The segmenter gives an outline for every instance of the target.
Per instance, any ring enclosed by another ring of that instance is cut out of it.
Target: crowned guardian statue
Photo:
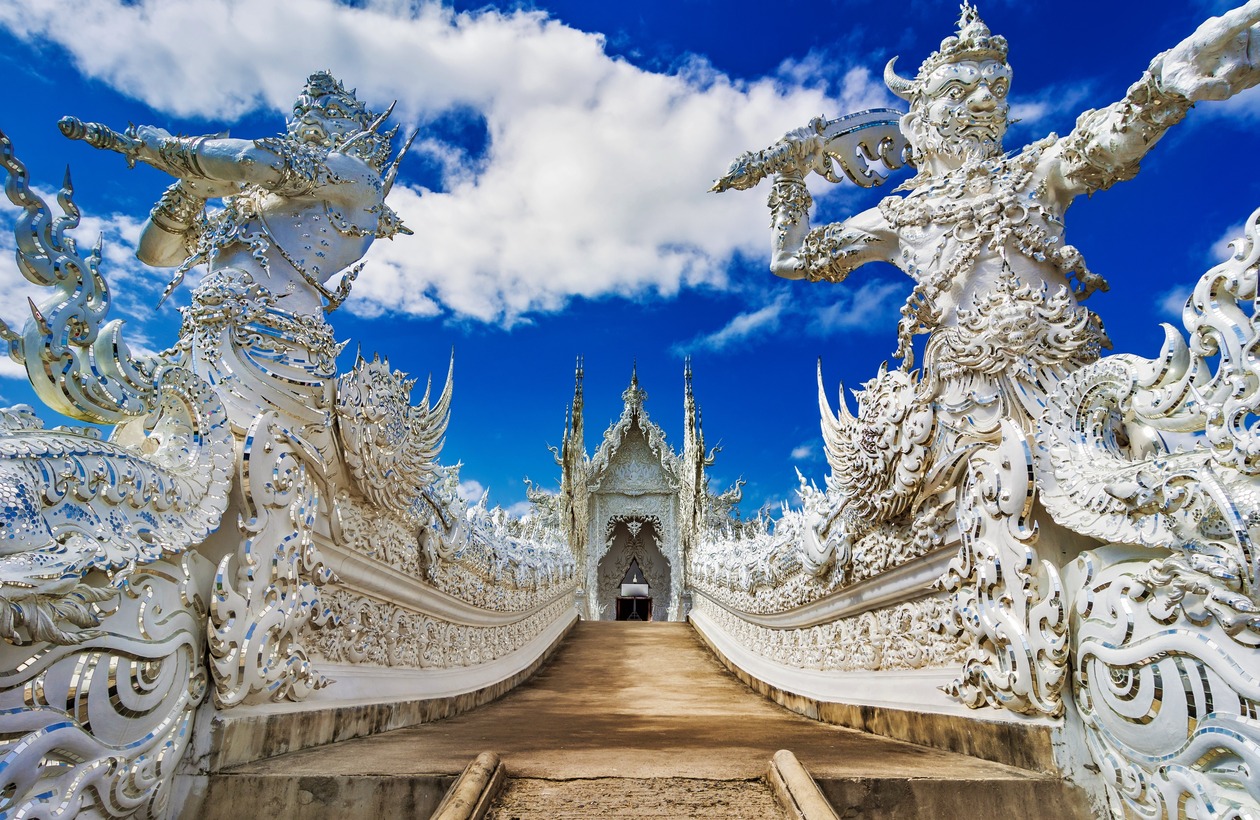
[[[771,272],[785,278],[839,283],[867,262],[886,261],[910,275],[916,285],[901,310],[896,355],[903,364],[868,384],[855,420],[842,405],[838,416],[823,416],[834,503],[805,552],[805,561],[821,571],[858,534],[909,510],[923,494],[925,476],[951,471],[944,459],[967,454],[966,442],[995,441],[1000,419],[1009,418],[1030,431],[1051,386],[1110,346],[1099,319],[1079,302],[1107,284],[1065,240],[1064,214],[1075,199],[1134,177],[1146,152],[1199,101],[1224,99],[1260,81],[1260,69],[1250,61],[1249,43],[1260,16],[1260,2],[1253,2],[1204,23],[1191,37],[1156,57],[1120,102],[1081,115],[1070,134],[1048,136],[1009,154],[1004,147],[1013,75],[1006,38],[992,33],[972,4],[963,3],[956,31],[923,61],[912,79],[896,73],[896,57],[885,66],[885,84],[910,107],[903,115],[886,109],[828,121],[820,119],[786,134],[774,147],[740,156],[713,190],[745,189],[770,176]],[[895,168],[907,161],[917,173],[877,206],[837,223],[814,227],[810,221],[811,197],[803,180],[811,171],[836,182],[835,161],[860,185],[879,184],[881,175],[850,166],[864,157]],[[915,371],[914,336],[928,334],[921,371]]]

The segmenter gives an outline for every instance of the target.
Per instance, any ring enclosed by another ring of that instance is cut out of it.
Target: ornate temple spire
[[[584,401],[583,389],[584,371],[584,356],[577,356],[575,364],[575,391],[572,406],[572,427],[571,436],[580,451],[584,454],[584,415],[583,411]]]
[[[685,397],[684,402],[684,454],[691,449],[698,443],[701,449],[703,448],[702,437],[699,424],[699,416],[694,397],[690,356],[686,356],[684,362]]]
[[[575,362],[575,388],[571,407],[566,409],[565,437],[556,461],[562,467],[561,486],[561,516],[570,547],[580,562],[585,560],[586,536],[586,506],[587,458],[584,441],[584,357],[578,356]]]
[[[559,450],[552,449],[557,464],[563,468],[566,477],[568,477],[576,465],[582,463],[586,457],[584,441],[584,401],[583,390],[584,362],[583,357],[577,356],[575,368],[575,389],[572,403],[565,411],[565,423],[562,444]]]
[[[632,375],[630,385],[622,394],[623,401],[627,407],[632,407],[636,413],[648,398],[647,393],[640,387],[637,375],[637,358],[632,363]]]

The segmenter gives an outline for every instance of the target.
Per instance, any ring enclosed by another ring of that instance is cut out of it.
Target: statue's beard
[[[936,125],[929,123],[923,114],[907,116],[908,126],[906,135],[913,147],[917,165],[923,168],[926,164],[922,161],[933,155],[959,166],[979,162],[1001,156],[1003,151],[1000,135],[995,139],[980,139],[967,135],[944,135]]]
[[[1002,143],[989,140],[978,140],[970,137],[958,136],[947,138],[942,136],[934,129],[928,129],[929,133],[921,148],[926,153],[933,153],[945,159],[955,161],[961,165],[972,164],[1000,156],[1002,152]]]

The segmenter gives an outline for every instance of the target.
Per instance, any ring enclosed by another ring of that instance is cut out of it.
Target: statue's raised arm
[[[813,201],[803,182],[811,171],[838,182],[829,157],[876,156],[829,140],[818,122],[791,132],[769,149],[740,157],[714,190],[748,188],[767,175],[774,180],[769,202],[772,218],[771,271],[785,278],[838,282],[867,261],[890,261],[917,283],[902,311],[897,354],[910,367],[911,336],[965,323],[951,338],[959,349],[988,345],[984,312],[997,310],[997,293],[1025,287],[1048,294],[1039,308],[1030,304],[1011,311],[1052,315],[1079,340],[1073,362],[1088,360],[1105,341],[1099,323],[1074,303],[1107,284],[1089,269],[1078,250],[1064,241],[1063,215],[1073,199],[1132,177],[1146,151],[1199,100],[1223,99],[1260,81],[1253,48],[1260,52],[1260,0],[1253,2],[1204,23],[1187,40],[1158,56],[1121,102],[1082,115],[1073,131],[1062,139],[1051,135],[1009,155],[1004,150],[1012,76],[1006,38],[992,33],[972,4],[963,3],[956,33],[945,38],[911,78],[897,74],[895,57],[885,68],[884,80],[891,91],[910,105],[898,124],[915,175],[876,207],[835,224],[812,228],[808,215]],[[1022,354],[1063,358],[1050,350]],[[1012,326],[1035,326],[1031,318]]]
[[[1193,102],[1226,99],[1260,82],[1260,68],[1256,65],[1260,54],[1260,42],[1252,42],[1260,38],[1260,2],[1252,0],[1244,5],[1206,21],[1190,36],[1173,48],[1157,56],[1151,63],[1150,71],[1164,90],[1180,94]]]
[[[1139,162],[1170,127],[1181,121],[1194,103],[1226,99],[1260,82],[1260,0],[1255,0],[1202,23],[1190,37],[1152,59],[1149,68],[1120,101],[1100,110],[1083,112],[1071,133],[1062,140],[1059,167],[1048,170],[1047,179],[1058,196],[1067,198],[1107,188],[1117,182],[1133,178],[1139,170]]]
[[[393,107],[375,115],[327,71],[312,74],[295,104],[284,135],[254,140],[233,139],[223,135],[183,137],[154,126],[134,127],[122,133],[67,118],[60,124],[65,135],[123,154],[131,164],[142,162],[177,178],[154,207],[143,230],[136,254],[149,265],[178,267],[172,288],[193,265],[207,263],[211,270],[243,271],[275,293],[289,312],[304,314],[335,308],[345,298],[353,271],[334,292],[324,283],[360,260],[374,239],[407,231],[385,201],[398,164],[389,164],[395,130],[381,130]],[[225,198],[225,208],[207,213],[207,200]]]

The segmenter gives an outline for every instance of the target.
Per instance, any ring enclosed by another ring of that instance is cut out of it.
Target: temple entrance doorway
[[[600,618],[607,620],[662,620],[666,618],[671,589],[671,567],[660,547],[660,520],[651,515],[636,516],[614,516],[607,524],[607,551],[600,561],[598,569],[598,599]],[[662,602],[663,606],[652,606],[656,602]]]
[[[646,621],[651,619],[653,601],[650,588],[636,558],[632,558],[630,565],[622,579],[619,594],[616,600],[616,620]]]

